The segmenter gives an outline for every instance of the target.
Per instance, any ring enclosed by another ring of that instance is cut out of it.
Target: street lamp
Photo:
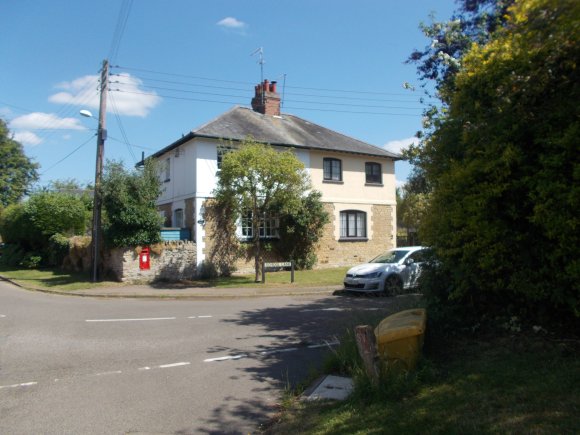
[[[108,90],[108,61],[104,59],[101,73],[100,88],[100,100],[98,124],[97,135],[97,145],[94,192],[93,205],[92,240],[92,255],[93,259],[92,270],[92,281],[97,282],[99,278],[99,238],[101,235],[101,180],[103,168],[104,144],[107,136],[106,125],[106,97]],[[80,115],[87,117],[94,118],[91,112],[84,109],[80,111]]]

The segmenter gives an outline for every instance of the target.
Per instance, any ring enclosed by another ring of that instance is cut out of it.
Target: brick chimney
[[[267,115],[280,115],[280,97],[276,90],[277,81],[270,82],[266,79],[264,82],[255,86],[255,95],[251,102],[252,107],[254,111]]]

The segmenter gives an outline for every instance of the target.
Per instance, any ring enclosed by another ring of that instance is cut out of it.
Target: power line
[[[137,161],[131,145],[129,141],[117,109],[116,103],[114,97],[113,99],[113,94],[111,94],[111,101],[113,109],[114,114],[117,121],[118,126],[125,143],[130,154],[133,159],[133,162],[136,163]]]
[[[112,61],[116,59],[120,46],[121,41],[126,27],[131,10],[132,6],[133,0],[124,0],[121,6],[119,13],[115,30],[113,36],[110,49],[108,58]]]
[[[240,81],[225,80],[199,76],[151,70],[117,65],[112,68],[143,72],[160,75],[187,78],[217,82],[241,84],[251,86],[255,83]],[[286,85],[287,88],[308,90],[329,92],[333,92],[355,94],[380,95],[402,96],[406,97],[410,94],[403,93],[385,92],[373,90],[375,91],[350,90],[344,89],[321,88],[292,86]]]
[[[42,172],[41,175],[45,175],[47,172],[67,159],[84,146],[92,140],[97,135],[92,135],[92,136],[76,148],[75,149],[60,160]]]
[[[316,111],[340,113],[364,114],[375,115],[404,116],[416,117],[418,115],[412,114],[383,112],[355,111],[312,108],[302,107],[286,107],[287,109],[311,111]],[[215,100],[191,98],[178,96],[166,95],[161,95],[157,94],[157,96],[170,99],[190,101],[236,105],[248,107],[246,103],[238,101],[219,101]],[[147,93],[123,90],[118,88],[116,89],[110,89],[111,92],[118,92],[141,95],[152,95]]]

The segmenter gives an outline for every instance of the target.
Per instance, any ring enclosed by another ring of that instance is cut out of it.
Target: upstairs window
[[[381,164],[373,162],[367,162],[365,164],[366,184],[382,184],[382,171]]]
[[[260,220],[259,235],[260,238],[279,238],[279,218],[266,212]],[[242,215],[241,222],[241,233],[243,239],[253,239],[252,216],[252,211],[247,211]]]
[[[338,181],[338,182],[342,181],[342,164],[341,160],[332,158],[323,158],[323,180],[326,181]]]
[[[184,226],[184,218],[183,209],[177,209],[174,211],[174,215],[173,226],[177,228],[183,228]]]
[[[223,158],[226,154],[235,150],[235,148],[231,146],[222,145],[218,145],[217,148],[217,167],[220,171],[223,159]]]
[[[366,213],[361,211],[354,210],[340,211],[340,239],[364,239],[367,237],[366,222]]]
[[[170,158],[167,158],[164,163],[165,182],[171,181],[170,180],[170,174],[171,176],[170,169]]]

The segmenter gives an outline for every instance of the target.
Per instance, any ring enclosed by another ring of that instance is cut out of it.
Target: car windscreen
[[[395,251],[387,251],[386,253],[382,254],[370,261],[370,263],[396,263],[401,260],[404,256],[408,254],[409,250],[397,250]]]

